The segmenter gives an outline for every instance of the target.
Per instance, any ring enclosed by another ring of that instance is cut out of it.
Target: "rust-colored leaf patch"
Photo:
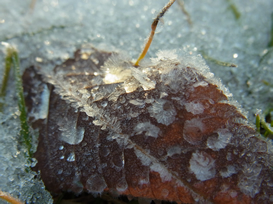
[[[131,196],[189,203],[199,202],[226,203],[272,203],[273,182],[271,165],[273,157],[271,143],[257,137],[253,128],[248,124],[245,116],[230,98],[223,85],[215,79],[199,56],[179,56],[174,52],[161,52],[151,62],[135,67],[124,56],[99,50],[90,47],[75,52],[75,58],[68,60],[51,71],[32,67],[25,71],[23,78],[30,121],[35,129],[39,129],[39,143],[35,157],[38,161],[34,169],[41,172],[41,176],[47,188],[54,194],[64,191],[101,193],[109,190]]]

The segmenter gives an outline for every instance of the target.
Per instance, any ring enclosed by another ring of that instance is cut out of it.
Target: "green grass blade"
[[[229,67],[237,67],[237,65],[232,63],[224,62],[213,58],[209,56],[203,51],[201,50],[200,52],[204,59],[212,62],[220,66]]]
[[[2,85],[0,92],[0,98],[2,101],[0,103],[0,112],[4,111],[3,110],[4,102],[3,104],[2,100],[3,102],[6,95],[7,84],[8,82],[9,74],[12,62],[11,57],[10,59],[10,55],[8,52],[7,55],[5,59],[5,69],[3,74]]]
[[[15,79],[16,87],[16,92],[18,100],[18,107],[20,112],[20,116],[21,128],[20,134],[23,140],[23,142],[26,146],[28,152],[28,156],[31,157],[33,153],[32,150],[31,136],[29,132],[29,127],[27,121],[27,114],[25,106],[25,102],[24,98],[22,82],[20,70],[20,64],[17,50],[10,46],[7,49],[7,56],[6,58],[8,61],[12,66],[14,70]]]
[[[260,116],[258,113],[256,116],[256,129],[259,134],[260,132]]]
[[[269,43],[268,46],[269,47],[273,47],[273,12],[271,15],[271,27],[270,34],[271,38]]]
[[[235,5],[231,0],[227,0],[230,5],[229,4],[229,8],[232,12],[236,20],[238,20],[240,18],[241,14]]]

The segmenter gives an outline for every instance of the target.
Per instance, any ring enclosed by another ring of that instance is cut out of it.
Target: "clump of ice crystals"
[[[215,165],[215,161],[211,156],[204,152],[195,152],[197,153],[193,153],[190,161],[190,165],[189,169],[193,172],[198,180],[204,181],[210,179],[214,177],[216,173]]]
[[[225,129],[221,129],[217,131],[218,136],[212,136],[208,138],[207,143],[208,147],[214,150],[217,150],[225,148],[228,143],[230,142],[232,135],[233,134],[228,131],[230,130]]]
[[[175,120],[176,112],[171,103],[172,102],[167,101],[163,99],[158,99],[160,100],[155,101],[151,107],[149,107],[149,112],[151,116],[152,117],[156,118],[157,122],[165,125],[169,125],[170,124]]]

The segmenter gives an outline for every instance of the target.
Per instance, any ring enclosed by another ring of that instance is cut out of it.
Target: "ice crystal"
[[[193,153],[190,162],[190,171],[191,171],[195,174],[196,178],[202,181],[204,181],[210,179],[214,177],[216,173],[215,165],[215,161],[211,156],[204,152],[195,152],[197,153]]]
[[[175,120],[176,112],[171,102],[163,99],[158,99],[160,100],[155,101],[149,109],[148,109],[151,116],[152,117],[156,118],[157,122],[165,125],[169,125],[170,124]]]
[[[133,133],[137,135],[142,133],[145,132],[145,135],[148,136],[157,138],[159,134],[160,130],[159,128],[149,122],[144,122],[146,123],[139,123],[134,129],[135,132]]]

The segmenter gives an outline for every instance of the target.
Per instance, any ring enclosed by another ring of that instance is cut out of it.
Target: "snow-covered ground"
[[[225,0],[184,0],[185,7],[191,18],[192,25],[188,24],[187,17],[176,2],[164,17],[164,24],[159,25],[158,31],[146,58],[153,57],[160,50],[182,49],[194,54],[205,53],[210,57],[218,60],[237,64],[237,68],[220,66],[211,61],[207,61],[212,72],[227,86],[234,97],[248,113],[250,122],[254,123],[254,114],[257,109],[265,109],[272,100],[272,88],[263,84],[262,79],[272,83],[273,73],[273,52],[269,52],[266,56],[262,57],[269,50],[267,46],[270,40],[271,24],[271,14],[273,10],[273,0],[261,0],[257,1],[251,0],[231,1]],[[20,1],[0,0],[0,41],[12,44],[19,50],[22,72],[27,67],[33,64],[42,62],[46,66],[53,66],[61,63],[66,59],[73,56],[73,52],[83,44],[90,43],[102,49],[125,52],[135,60],[138,56],[145,39],[149,33],[152,20],[168,0],[83,0],[79,1],[69,0],[32,0]],[[25,172],[26,160],[18,147],[17,141],[20,128],[13,80],[10,80],[9,87],[6,99],[9,105],[0,118],[0,189],[29,202],[35,202],[35,199],[39,199],[39,203],[51,203],[49,194],[44,193],[43,185],[34,178],[35,172]],[[3,73],[5,47],[0,44],[0,73]],[[230,7],[232,1],[241,15],[239,19],[235,18],[234,11]]]

